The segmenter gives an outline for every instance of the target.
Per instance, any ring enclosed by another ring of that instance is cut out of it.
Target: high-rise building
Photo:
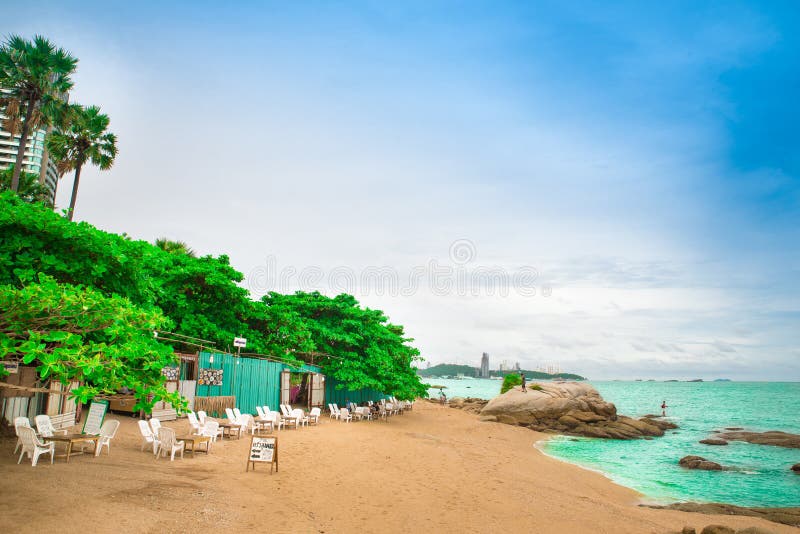
[[[50,201],[54,203],[58,180],[60,176],[54,161],[49,156],[45,146],[45,139],[48,129],[40,128],[30,133],[26,146],[23,161],[23,171],[38,175],[40,183],[46,187],[50,194]],[[0,169],[5,169],[15,164],[18,151],[20,135],[13,136],[0,126]],[[4,115],[0,112],[0,122],[4,119]]]
[[[482,355],[480,370],[479,377],[482,378],[489,378],[489,354],[485,352]]]

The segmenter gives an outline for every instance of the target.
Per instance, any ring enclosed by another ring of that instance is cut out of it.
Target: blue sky
[[[466,239],[474,255],[463,269],[498,268],[512,274],[528,266],[539,270],[537,296],[442,293],[425,286],[405,294],[379,294],[366,283],[352,288],[360,299],[403,323],[430,362],[456,361],[478,365],[481,351],[531,367],[550,362],[594,378],[709,377],[800,380],[800,163],[798,159],[800,8],[793,2],[644,3],[358,2],[241,3],[233,7],[210,3],[72,4],[29,2],[4,7],[1,33],[44,33],[81,58],[73,100],[100,105],[110,115],[122,149],[114,170],[84,174],[76,216],[103,228],[150,240],[162,235],[185,240],[202,253],[228,253],[256,293],[275,287],[255,280],[272,261],[280,272],[319,270],[322,291],[334,292],[329,274],[344,266],[358,277],[371,267],[390,268],[402,277],[433,260],[452,267],[451,243]],[[71,179],[63,180],[58,201],[66,205]],[[311,288],[295,277],[280,289]]]

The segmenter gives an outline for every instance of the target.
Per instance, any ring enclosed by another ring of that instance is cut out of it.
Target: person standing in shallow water
[[[522,392],[527,392],[526,385],[526,379],[524,373],[520,373],[521,381],[521,388]]]
[[[666,408],[668,407],[665,400],[663,401],[662,402],[661,408],[662,410],[662,416],[666,416]]]

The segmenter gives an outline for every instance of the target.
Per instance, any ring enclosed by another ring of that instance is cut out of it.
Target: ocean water
[[[542,450],[553,457],[599,471],[618,483],[635,489],[646,496],[646,501],[665,503],[677,501],[723,502],[744,506],[800,506],[800,476],[789,470],[792,465],[800,462],[800,450],[735,442],[725,446],[701,445],[698,441],[709,436],[715,428],[738,427],[756,431],[779,430],[800,434],[800,383],[736,382],[590,382],[606,400],[614,402],[620,414],[636,416],[660,412],[660,404],[664,399],[669,406],[667,415],[679,428],[653,440],[620,441],[558,436],[539,445]],[[491,398],[499,393],[501,381],[426,379],[427,383],[447,386],[447,397],[462,396]],[[715,472],[687,470],[677,465],[679,458],[690,455],[699,455],[735,469],[731,471]],[[431,389],[431,397],[438,397],[438,390]]]

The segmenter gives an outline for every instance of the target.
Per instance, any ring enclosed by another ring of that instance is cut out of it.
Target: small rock
[[[479,417],[479,421],[486,422],[497,422],[497,417],[492,415],[485,415]]]
[[[681,534],[696,534],[696,530],[694,527],[688,526],[684,526],[682,530],[681,529]]]
[[[737,530],[735,534],[774,534],[774,531],[764,529],[760,527],[748,527],[748,528]]]
[[[709,445],[714,445],[721,446],[728,445],[728,442],[726,440],[714,438],[707,438],[709,439],[704,439],[699,441],[699,443]]]
[[[800,474],[800,463],[797,463],[791,467],[791,470],[799,474]]]
[[[725,430],[734,431],[736,431],[745,430],[741,427],[726,427]]]
[[[682,458],[679,461],[679,465],[688,469],[707,470],[711,471],[724,470],[723,466],[715,462],[710,461],[702,457],[690,455]]]
[[[727,526],[721,525],[712,524],[705,527],[701,532],[701,534],[735,534],[735,530]]]

